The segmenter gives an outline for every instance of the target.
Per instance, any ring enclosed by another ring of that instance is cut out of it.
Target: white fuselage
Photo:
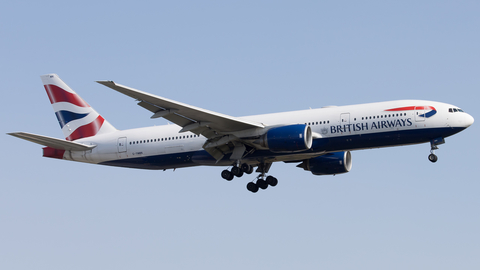
[[[273,155],[268,150],[252,156],[253,160],[268,157],[274,161],[294,161],[316,156],[329,152],[363,149],[429,142],[434,139],[448,137],[464,129],[473,123],[473,118],[465,112],[449,112],[449,108],[457,110],[455,106],[439,102],[412,100],[401,100],[357,105],[334,107],[240,117],[241,119],[258,122],[266,126],[274,126],[296,124],[308,124],[314,134],[314,144],[311,150],[283,155]],[[153,169],[163,169],[176,168],[200,165],[224,165],[230,163],[228,157],[222,162],[212,162],[202,161],[206,155],[199,153],[204,152],[202,147],[206,141],[205,137],[189,132],[179,133],[181,127],[174,125],[166,125],[126,130],[79,139],[76,142],[97,146],[90,151],[66,151],[63,158],[76,161],[116,166]],[[262,129],[249,131],[255,135],[260,134]],[[196,160],[197,155],[204,157]],[[238,134],[239,137],[247,134]]]

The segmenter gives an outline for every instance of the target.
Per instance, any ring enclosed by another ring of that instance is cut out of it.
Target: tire
[[[264,180],[262,179],[258,179],[256,184],[259,188],[264,189],[266,189],[268,186],[267,182]]]
[[[231,181],[233,179],[233,175],[230,171],[226,170],[223,170],[221,174],[222,178],[228,181]]]
[[[278,180],[274,177],[272,176],[268,176],[266,179],[267,184],[273,187],[277,185],[278,184]]]
[[[251,182],[250,181],[247,185],[247,190],[252,191],[250,192],[254,193],[258,192],[258,188],[259,189],[257,185],[255,183]]]
[[[244,162],[241,166],[241,170],[246,173],[249,174],[251,174],[253,171],[253,167],[245,163]]]
[[[231,173],[237,177],[241,177],[243,176],[243,172],[239,167],[235,166],[236,167],[232,167],[231,172]]]
[[[437,162],[438,158],[435,154],[430,154],[428,157],[429,161],[431,161],[433,163]]]

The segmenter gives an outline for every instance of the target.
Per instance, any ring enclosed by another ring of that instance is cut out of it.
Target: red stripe
[[[102,126],[105,120],[103,117],[99,115],[94,121],[86,125],[80,127],[75,130],[71,135],[66,138],[66,140],[73,141],[81,138],[90,137],[96,135]]]
[[[401,111],[418,110],[428,110],[426,109],[433,110],[437,110],[433,107],[431,106],[408,106],[410,107],[405,107],[390,109],[384,111]]]
[[[65,150],[56,149],[49,147],[44,147],[43,150],[43,157],[46,157],[59,159],[63,159],[63,158],[65,151]]]
[[[50,100],[51,104],[59,102],[68,102],[81,107],[90,107],[85,101],[76,94],[71,93],[55,85],[48,84],[50,85],[44,85],[45,88],[48,96]]]
[[[405,107],[390,109],[384,111],[403,111],[414,110],[415,106],[411,106],[409,107]]]

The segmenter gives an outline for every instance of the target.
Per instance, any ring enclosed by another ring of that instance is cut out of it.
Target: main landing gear
[[[267,176],[265,179],[263,174],[262,176],[262,174],[258,176],[257,179],[256,183],[253,182],[249,182],[247,185],[247,190],[248,190],[254,193],[258,192],[259,189],[265,189],[269,186],[275,187],[278,183],[278,181],[275,177],[271,176]]]
[[[231,181],[234,177],[234,176],[238,177],[242,177],[244,173],[249,174],[250,174],[253,172],[253,168],[252,166],[245,163],[240,166],[241,167],[236,166],[236,165],[232,167],[230,171],[228,170],[223,170],[221,174],[222,178],[228,181]]]
[[[278,181],[275,177],[271,176],[266,176],[266,171],[267,173],[272,163],[261,163],[256,171],[261,173],[257,178],[256,182],[249,182],[246,189],[254,193],[258,192],[259,189],[265,189],[269,186],[273,187],[277,185]],[[248,164],[244,163],[240,166],[234,165],[230,170],[226,170],[222,171],[221,175],[224,180],[231,181],[235,177],[241,177],[245,174],[243,173],[250,174],[253,172],[253,167]]]
[[[429,161],[430,161],[433,163],[437,162],[438,158],[435,154],[434,151],[438,149],[439,149],[437,145],[439,145],[445,143],[445,140],[442,138],[438,138],[430,141],[431,147],[430,154],[428,157]]]

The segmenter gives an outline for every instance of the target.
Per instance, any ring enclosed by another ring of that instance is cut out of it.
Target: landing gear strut
[[[433,163],[437,162],[438,158],[435,154],[435,150],[439,149],[437,145],[439,145],[445,143],[445,140],[442,138],[438,138],[430,141],[431,147],[430,154],[428,157],[429,161],[430,161]]]

